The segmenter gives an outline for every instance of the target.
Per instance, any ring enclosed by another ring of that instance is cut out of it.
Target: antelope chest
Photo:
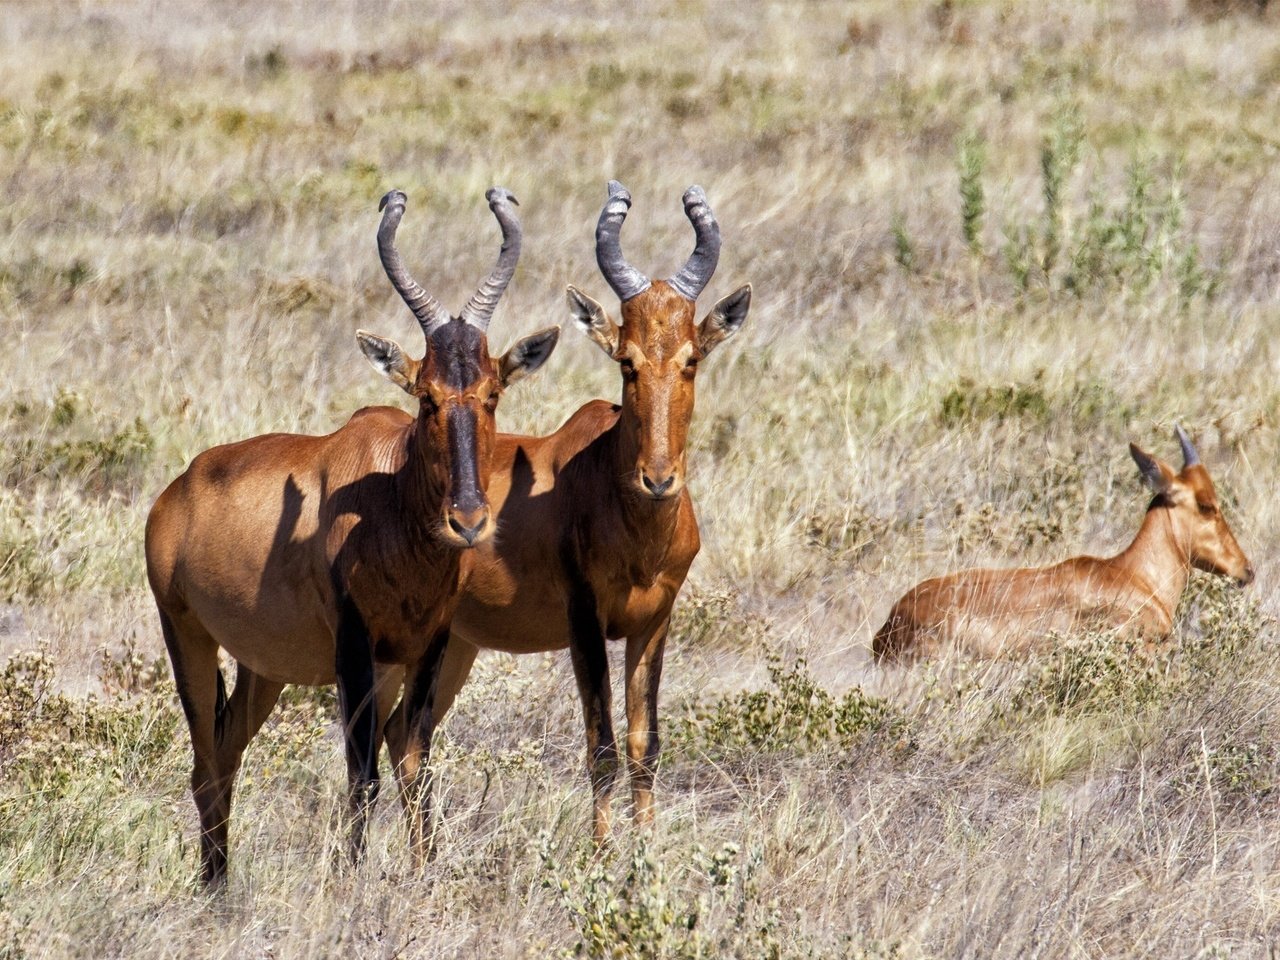
[[[657,581],[647,586],[632,586],[618,593],[620,601],[609,610],[606,619],[606,636],[615,639],[638,633],[653,623],[657,618],[666,616],[670,612],[680,583],[672,583],[668,577],[660,577]]]
[[[359,568],[352,570],[348,582],[348,591],[364,621],[376,660],[381,663],[412,664],[423,656],[431,640],[439,631],[448,627],[458,603],[463,575],[462,564],[454,562],[435,568],[410,567],[398,570]]]
[[[606,636],[612,639],[636,634],[652,626],[657,620],[666,618],[670,613],[696,551],[684,548],[684,544],[676,543],[667,554],[656,574],[640,569],[629,570],[612,583],[608,595],[615,600],[605,608]]]
[[[458,599],[454,596],[425,605],[415,598],[404,598],[398,609],[364,615],[376,662],[412,665],[424,655],[430,639],[449,624]]]

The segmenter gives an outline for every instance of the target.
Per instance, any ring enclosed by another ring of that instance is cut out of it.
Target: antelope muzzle
[[[451,454],[448,491],[443,504],[443,525],[445,538],[460,547],[472,547],[492,533],[493,526],[490,507],[484,489],[489,471],[487,461],[491,453],[492,442],[481,444],[480,430],[482,426],[493,432],[492,414],[481,425],[477,410],[466,404],[450,405],[447,412],[448,444]]]

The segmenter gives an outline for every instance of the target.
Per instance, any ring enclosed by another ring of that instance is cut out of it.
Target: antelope
[[[873,639],[873,653],[879,660],[931,656],[951,647],[983,658],[1025,653],[1050,634],[1064,634],[1090,627],[1116,629],[1154,644],[1172,632],[1174,612],[1193,568],[1234,579],[1240,587],[1253,582],[1254,572],[1220,510],[1213,484],[1191,441],[1179,425],[1174,428],[1185,461],[1180,473],[1130,442],[1129,451],[1154,496],[1134,541],[1113,558],[1075,557],[1048,567],[1011,569],[971,569],[923,581],[899,599]]]
[[[627,263],[620,249],[620,230],[632,200],[628,190],[612,180],[596,231],[596,261],[621,303],[621,325],[612,321],[602,306],[570,285],[567,290],[572,321],[621,368],[621,404],[591,400],[548,437],[498,435],[489,494],[499,522],[499,536],[477,546],[475,564],[456,612],[430,708],[438,722],[447,713],[481,647],[519,654],[568,648],[582,704],[593,805],[593,834],[598,845],[606,842],[610,827],[610,798],[620,767],[613,726],[606,640],[625,640],[626,760],[637,822],[652,822],[652,790],[658,755],[658,693],[671,610],[700,544],[692,500],[686,486],[686,449],[698,363],[741,328],[750,307],[749,284],[717,302],[700,324],[695,322],[695,303],[717,267],[721,232],[702,188],[693,185],[683,195],[684,210],[696,233],[696,249],[676,276],[653,282]],[[387,733],[393,758],[399,750]]]
[[[490,358],[485,331],[517,265],[522,235],[511,192],[495,187],[485,194],[504,237],[496,265],[457,317],[453,317],[408,274],[394,241],[408,199],[400,190],[386,194],[376,240],[387,276],[421,325],[426,344],[423,360],[412,359],[393,341],[358,330],[358,344],[372,365],[418,401],[417,417],[391,407],[364,407],[328,436],[270,434],[206,450],[160,495],[147,518],[146,566],[193,747],[192,790],[201,825],[201,880],[218,887],[226,877],[229,817],[234,781],[245,747],[267,718],[285,683],[338,686],[347,760],[353,860],[363,849],[367,811],[377,795],[381,724],[397,691],[375,691],[375,666],[388,665],[407,678],[408,701],[414,704],[444,651],[450,622],[477,547],[492,536],[495,520],[485,492],[493,470],[496,407],[502,390],[538,369],[555,349],[558,326],[524,337],[498,359]],[[410,709],[405,720],[413,751],[428,752],[432,719]],[[218,663],[219,648],[237,661],[236,681],[229,698]],[[401,781],[410,796],[423,785]],[[423,832],[410,816],[414,842]]]

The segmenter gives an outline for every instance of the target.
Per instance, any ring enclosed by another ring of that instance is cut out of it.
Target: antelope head
[[[494,310],[513,275],[520,253],[522,231],[513,207],[518,203],[509,191],[495,186],[485,196],[502,230],[503,242],[495,267],[457,317],[453,317],[409,275],[396,248],[395,237],[408,197],[397,189],[386,194],[379,205],[384,214],[377,235],[379,254],[388,278],[419,321],[427,343],[422,360],[412,359],[396,342],[358,330],[358,344],[375,368],[420,402],[416,428],[423,449],[433,454],[427,483],[442,505],[436,532],[444,542],[460,547],[471,547],[492,533],[494,526],[486,493],[491,472],[496,429],[495,412],[502,390],[538,369],[552,353],[559,336],[559,327],[550,327],[521,339],[497,360],[488,354],[487,329]]]
[[[1185,548],[1191,564],[1198,569],[1233,579],[1241,587],[1254,581],[1254,571],[1222,514],[1212,481],[1188,435],[1177,424],[1175,434],[1181,446],[1184,463],[1181,472],[1175,472],[1171,466],[1130,443],[1130,452],[1148,485],[1157,496],[1151,505],[1167,507],[1177,542]]]
[[[747,317],[752,290],[748,284],[716,303],[700,324],[696,322],[695,303],[715,271],[720,251],[720,229],[701,187],[691,186],[683,196],[684,210],[696,233],[695,250],[678,274],[667,280],[652,281],[626,262],[620,247],[620,230],[632,201],[629,192],[618,181],[609,181],[607,199],[596,229],[596,255],[601,272],[621,301],[621,324],[614,323],[602,306],[570,285],[567,297],[574,322],[619,365],[623,381],[622,417],[638,448],[635,466],[626,481],[642,497],[662,501],[679,495],[685,484],[687,435],[694,404],[694,386],[698,365],[714,348],[737,333]]]

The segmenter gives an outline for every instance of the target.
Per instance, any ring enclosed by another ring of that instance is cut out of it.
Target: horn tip
[[[399,205],[404,206],[407,202],[407,196],[402,190],[396,189],[392,189],[385,194],[381,199],[379,203],[379,211],[383,210],[389,205]]]
[[[708,202],[705,190],[699,185],[694,185],[690,186],[685,192],[682,199],[685,206],[688,207],[698,204],[705,204]]]
[[[487,190],[485,195],[486,199],[491,206],[506,202],[518,206],[519,202],[513,193],[505,187],[495,186]]]
[[[1190,438],[1182,427],[1180,423],[1175,422],[1175,436],[1179,443],[1182,450],[1185,466],[1192,466],[1200,463],[1198,452]]]
[[[610,200],[617,199],[621,199],[629,205],[631,202],[631,194],[627,189],[620,181],[611,179],[607,184],[608,196]]]

